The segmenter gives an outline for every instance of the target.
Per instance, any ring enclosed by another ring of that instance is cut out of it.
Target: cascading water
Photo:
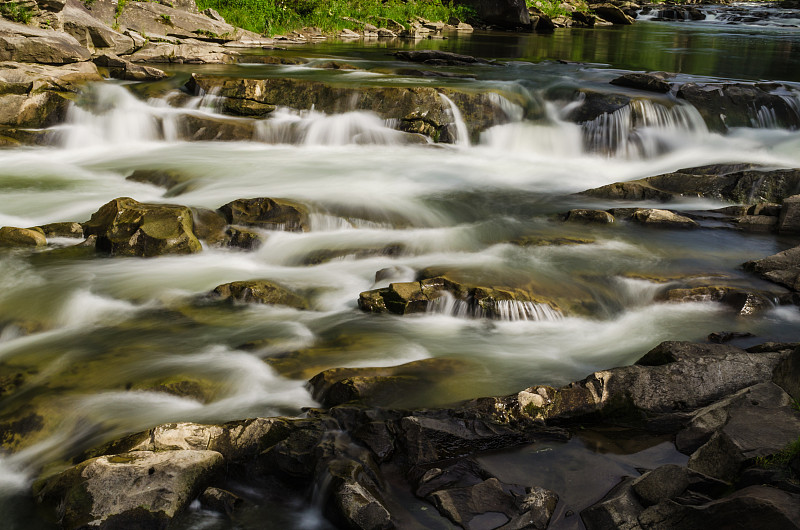
[[[582,124],[585,144],[588,149],[619,157],[636,158],[651,158],[663,153],[669,149],[669,142],[679,138],[685,141],[697,141],[698,137],[709,134],[705,123],[698,111],[690,105],[679,104],[669,107],[646,100],[635,100],[612,113],[604,113],[593,120]]]
[[[776,127],[769,108],[746,130],[710,135],[694,107],[640,100],[581,126],[562,118],[583,101],[542,103],[541,96],[557,83],[606,83],[611,73],[584,65],[521,63],[483,69],[478,80],[445,78],[443,88],[485,90],[506,118],[482,132],[478,144],[470,144],[467,124],[450,97],[440,101],[449,110],[459,149],[442,149],[368,112],[333,114],[280,108],[263,119],[237,119],[220,113],[218,94],[189,97],[181,91],[142,101],[116,83],[96,86],[72,108],[59,145],[0,150],[0,220],[4,225],[35,226],[50,222],[85,221],[106,202],[120,196],[214,210],[236,198],[281,197],[305,206],[309,232],[287,232],[250,227],[263,242],[250,251],[207,244],[200,254],[151,258],[100,258],[66,238],[50,238],[48,248],[0,253],[0,377],[3,392],[0,425],[25,420],[38,428],[30,438],[14,439],[13,454],[0,457],[0,501],[26,495],[39,469],[112,439],[168,421],[222,422],[263,415],[298,416],[314,404],[304,383],[325,368],[391,366],[433,358],[454,358],[471,367],[434,383],[408,407],[434,407],[480,396],[508,394],[537,383],[560,385],[598,369],[630,363],[661,340],[703,340],[711,330],[748,331],[766,340],[796,341],[800,318],[792,306],[745,317],[713,302],[660,303],[657,294],[695,282],[735,281],[769,290],[739,267],[742,262],[775,253],[787,243],[768,234],[726,230],[654,230],[619,221],[608,226],[561,223],[558,214],[586,204],[571,193],[687,167],[724,162],[754,162],[776,167],[800,167],[800,133]],[[370,315],[357,308],[360,293],[418,279],[425,269],[462,278],[465,285],[521,289],[545,303],[498,301],[486,308],[446,293],[430,304],[426,315]],[[308,308],[215,303],[207,295],[222,283],[259,279],[275,282],[305,298]],[[233,124],[245,131],[230,142],[197,141],[185,127],[189,122]],[[175,171],[185,180],[175,191],[125,179],[136,169]],[[308,510],[304,502],[281,505],[291,526],[321,524],[320,510]],[[711,200],[670,204],[675,208],[717,208],[723,204]],[[386,83],[431,86],[424,80],[391,74]],[[318,500],[326,498],[325,473],[319,475]],[[5,517],[15,518],[13,501],[0,507]],[[589,206],[604,209],[619,205],[598,199]],[[27,513],[14,519],[25,528]]]
[[[455,130],[455,136],[454,145],[469,147],[470,143],[469,132],[460,110],[452,100],[444,94],[440,93],[439,96],[448,106],[452,120],[452,124]]]

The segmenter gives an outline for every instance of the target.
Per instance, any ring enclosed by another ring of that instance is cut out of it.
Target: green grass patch
[[[800,455],[800,436],[795,441],[791,442],[779,452],[773,455],[765,457],[757,457],[755,462],[758,466],[766,469],[780,467],[787,465],[795,456]]]
[[[12,21],[25,24],[28,24],[31,20],[33,16],[33,12],[31,8],[18,2],[10,2],[5,4],[0,5],[0,16]]]
[[[452,15],[463,20],[469,17],[469,10],[462,6],[454,6],[447,0],[264,0],[197,0],[198,7],[201,11],[209,7],[218,11],[228,23],[258,33],[270,35],[280,34],[305,27],[316,27],[325,32],[335,32],[344,29],[360,29],[352,22],[344,19],[348,17],[380,27],[386,25],[386,19],[391,19],[403,24],[416,17],[421,17],[429,20],[447,22]]]
[[[564,2],[559,0],[527,0],[526,5],[530,7],[538,8],[540,10],[546,15],[552,19],[561,16],[570,17],[572,11],[562,6],[563,6]],[[587,1],[581,0],[568,3],[575,8],[575,11],[586,13],[590,12]]]

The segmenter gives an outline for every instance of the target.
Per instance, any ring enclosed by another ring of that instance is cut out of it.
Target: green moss
[[[0,16],[15,22],[26,24],[30,22],[33,16],[33,10],[27,5],[25,5],[20,2],[8,2],[10,3],[0,4]]]

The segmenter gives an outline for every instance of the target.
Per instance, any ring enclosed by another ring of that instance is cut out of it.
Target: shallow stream
[[[416,44],[507,61],[505,65],[433,68],[402,63],[388,53],[411,43],[328,43],[265,54],[311,59],[303,65],[174,66],[172,81],[134,87],[111,83],[92,88],[84,108],[75,108],[58,133],[58,146],[0,150],[0,226],[31,226],[60,221],[82,221],[115,196],[213,209],[240,197],[281,197],[307,204],[313,212],[308,233],[264,232],[266,243],[253,253],[212,247],[190,257],[104,258],[58,250],[79,241],[58,238],[45,251],[0,251],[0,389],[0,423],[24,430],[26,421],[41,422],[19,451],[0,457],[0,512],[12,513],[11,528],[45,528],[24,499],[31,480],[43,465],[55,468],[93,445],[168,421],[219,422],[255,416],[298,415],[313,403],[304,382],[323,369],[341,366],[390,366],[426,358],[455,358],[460,368],[418,394],[399,396],[386,406],[438,406],[477,396],[507,394],[535,384],[563,384],[603,368],[629,364],[662,340],[703,340],[712,331],[743,331],[757,335],[751,342],[797,340],[800,312],[789,305],[744,318],[716,303],[666,303],[655,301],[658,293],[689,278],[781,291],[740,270],[740,264],[797,245],[795,238],[731,230],[711,220],[695,231],[655,230],[628,225],[575,227],[557,221],[555,214],[577,207],[615,207],[615,202],[582,199],[570,194],[598,186],[711,163],[744,162],[800,168],[800,132],[770,128],[767,121],[723,135],[709,132],[691,106],[666,104],[646,127],[614,137],[621,123],[609,123],[599,147],[587,145],[581,128],[560,118],[573,102],[552,96],[585,86],[608,91],[608,81],[624,70],[667,70],[686,80],[727,79],[800,83],[800,31],[796,28],[733,26],[710,22],[641,22],[625,28],[559,30],[551,36],[478,33]],[[179,142],[171,135],[170,119],[181,113],[215,114],[214,97],[189,99],[177,108],[166,103],[190,72],[310,78],[359,85],[383,84],[493,88],[510,97],[499,101],[514,119],[468,139],[453,113],[456,145],[407,145],[399,134],[369,112],[327,116],[279,109],[248,142]],[[403,317],[365,314],[356,307],[359,292],[411,279],[426,266],[457,271],[485,285],[526,285],[559,302],[560,311],[491,321],[464,317],[449,311]],[[635,467],[682,458],[667,451],[641,460],[607,459],[581,436],[571,442],[485,457],[484,463],[511,482],[525,479],[514,466],[537,466],[535,454],[544,449],[563,455],[554,462],[604,459],[612,482]],[[262,278],[272,280],[309,297],[311,311],[253,305],[226,309],[193,304],[194,298],[225,282]],[[125,179],[136,169],[178,170],[188,178],[172,191]],[[281,506],[275,527],[324,525],[301,503]],[[194,528],[256,528],[256,522],[232,526],[200,511],[186,524]],[[458,78],[416,77],[395,73],[403,67],[475,76]],[[544,108],[546,119],[526,121],[511,97]],[[698,199],[668,206],[683,212],[719,208],[722,203]],[[334,58],[362,69],[335,72],[313,67]],[[572,496],[575,513],[603,492]],[[173,383],[194,390],[183,397],[157,390]],[[561,238],[580,239],[580,245],[524,244]],[[376,271],[389,268],[392,275],[376,282]],[[562,527],[581,525],[576,516]]]

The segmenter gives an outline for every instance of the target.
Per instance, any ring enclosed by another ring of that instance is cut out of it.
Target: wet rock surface
[[[644,200],[667,202],[684,197],[703,197],[742,203],[764,202],[777,203],[794,195],[800,190],[800,169],[762,169],[745,164],[704,166],[684,169],[678,171],[631,181],[616,183],[585,191],[580,194],[593,197],[639,201]]]
[[[168,254],[190,254],[200,252],[203,248],[194,233],[191,209],[185,206],[141,203],[130,198],[119,198],[108,203],[92,215],[91,219],[84,225],[84,231],[87,237],[96,236],[96,250],[115,256],[127,256],[150,257]]]
[[[612,369],[552,393],[547,387],[533,387],[510,397],[473,399],[455,408],[407,411],[344,405],[310,411],[306,419],[262,418],[212,425],[183,423],[162,425],[103,446],[73,468],[37,482],[37,497],[46,507],[57,508],[64,495],[74,491],[63,512],[69,529],[90,520],[135,522],[142,528],[159,528],[176,517],[195,496],[209,509],[229,515],[245,507],[235,493],[225,489],[227,479],[261,484],[278,481],[291,491],[318,480],[330,485],[321,501],[327,518],[336,524],[359,529],[393,528],[409,520],[403,508],[389,501],[387,482],[405,481],[416,496],[445,518],[465,528],[546,528],[558,505],[559,493],[539,486],[504,482],[474,459],[484,453],[544,440],[565,439],[570,433],[547,423],[585,422],[600,410],[608,421],[631,422],[677,433],[677,447],[692,454],[688,466],[669,464],[624,480],[601,500],[580,513],[586,528],[692,528],[702,520],[725,526],[735,520],[765,520],[782,528],[793,528],[798,505],[792,477],[772,480],[771,486],[747,484],[756,476],[777,476],[774,472],[753,467],[756,460],[781,453],[785,444],[800,437],[800,415],[790,407],[791,399],[772,379],[774,367],[791,359],[791,349],[765,343],[749,352],[730,346],[683,343],[664,343],[646,354],[635,366]],[[311,384],[328,385],[346,373],[330,371]],[[589,393],[568,395],[602,379],[606,385]],[[652,422],[653,415],[672,416],[671,422]],[[643,411],[652,416],[641,424]]]
[[[455,132],[450,130],[454,120],[450,105],[441,95],[447,96],[460,109],[471,137],[494,125],[505,123],[508,119],[502,108],[494,102],[493,93],[476,93],[447,88],[437,89],[426,87],[368,87],[356,88],[313,81],[284,78],[258,79],[246,79],[194,74],[186,86],[190,93],[216,91],[221,97],[273,106],[284,106],[300,110],[314,109],[327,113],[363,110],[373,111],[384,119],[398,119],[397,128],[402,131],[420,133],[442,142],[452,142]],[[227,105],[228,111],[234,111],[236,106]]]

